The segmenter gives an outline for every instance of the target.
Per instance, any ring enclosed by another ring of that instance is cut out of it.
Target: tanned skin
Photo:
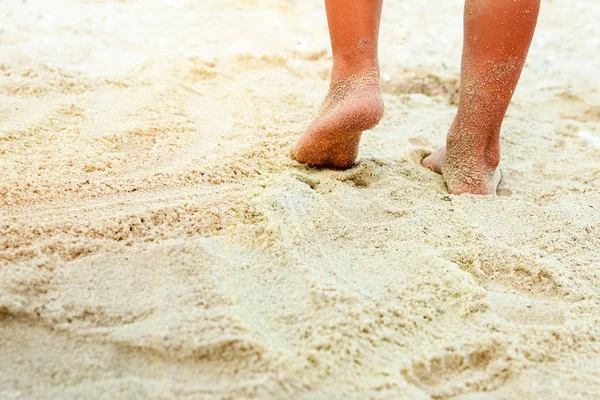
[[[522,71],[537,23],[541,0],[465,0],[464,35],[459,105],[456,117],[448,132],[446,145],[424,159],[423,165],[443,175],[449,192],[453,194],[494,194],[501,179],[498,167],[500,160],[500,131],[503,120]],[[325,0],[333,55],[333,65],[329,93],[311,124],[292,150],[291,157],[299,162],[323,167],[348,168],[355,163],[362,132],[375,126],[383,115],[384,108],[379,86],[378,39],[382,0]]]

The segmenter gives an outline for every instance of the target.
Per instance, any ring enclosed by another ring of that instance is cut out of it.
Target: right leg
[[[325,0],[333,57],[333,66],[329,93],[320,109],[305,133],[296,144],[291,153],[292,158],[302,163],[343,168],[351,167],[357,157],[360,138],[363,131],[371,128],[377,124],[383,115],[383,104],[379,87],[378,44],[379,26],[383,0]]]
[[[459,107],[456,117],[449,131],[446,142],[446,147],[435,152],[423,161],[423,165],[443,175],[450,193],[494,194],[500,181],[500,173],[497,167],[500,160],[500,129],[506,112],[522,71],[534,32],[539,11],[540,0],[466,0],[464,20],[464,39]]]

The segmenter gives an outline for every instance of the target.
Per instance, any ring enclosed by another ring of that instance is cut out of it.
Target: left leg
[[[296,144],[291,153],[291,157],[299,162],[314,165],[342,168],[349,168],[355,161],[362,132],[371,128],[377,124],[383,115],[383,105],[379,85],[379,69],[377,53],[379,27],[383,0],[325,0],[333,57],[333,66],[329,93],[317,114],[303,135]]]

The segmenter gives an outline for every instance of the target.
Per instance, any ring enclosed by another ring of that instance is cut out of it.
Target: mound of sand
[[[320,1],[267,0],[191,1],[64,1],[62,5],[33,0],[3,4],[0,32],[0,339],[0,398],[231,399],[237,398],[352,399],[593,399],[600,395],[600,99],[598,90],[600,7],[595,0],[544,3],[534,47],[504,127],[504,180],[499,197],[447,196],[441,177],[419,166],[423,155],[442,143],[456,108],[461,40],[461,1],[432,3],[415,0],[386,2],[381,35],[382,84],[388,112],[380,126],[364,136],[359,164],[347,171],[316,170],[295,164],[285,155],[324,97],[331,60],[323,7]]]

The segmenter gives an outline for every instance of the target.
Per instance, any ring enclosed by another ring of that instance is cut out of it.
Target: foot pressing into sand
[[[383,115],[384,108],[379,85],[379,75],[377,70],[369,70],[350,77],[339,79],[332,79],[331,86],[328,94],[317,114],[302,137],[297,142],[290,155],[292,159],[305,164],[340,168],[347,168],[353,165],[357,157],[360,139],[363,131],[373,128],[380,120]]]
[[[500,160],[500,131],[505,115],[521,74],[533,36],[539,11],[540,0],[467,0],[465,4],[464,23],[464,43],[463,48],[459,104],[456,118],[449,131],[445,146],[424,159],[423,166],[443,175],[449,192],[453,194],[462,194],[466,193],[486,195],[495,194],[501,179],[501,174],[498,167]]]
[[[498,167],[500,159],[500,132],[503,120],[522,71],[533,36],[539,12],[540,0],[465,0],[464,38],[461,73],[459,105],[457,115],[446,140],[446,146],[423,160],[423,165],[443,175],[450,193],[457,194],[469,193],[487,195],[495,193],[501,178]],[[353,0],[351,7],[346,0],[325,0],[333,55],[332,79],[329,92],[317,115],[291,152],[291,157],[299,162],[313,165],[346,168],[355,162],[362,132],[375,126],[382,117],[384,109],[379,86],[378,37],[383,0]]]
[[[356,160],[361,136],[363,131],[373,128],[382,118],[384,108],[379,85],[378,42],[379,29],[383,0],[361,0],[349,2],[345,0],[325,0],[333,58],[332,77],[328,94],[316,116],[290,153],[291,158],[299,162],[317,166],[344,168],[351,167]]]
[[[447,145],[437,150],[423,160],[423,165],[433,171],[443,175],[449,194],[468,194],[490,195],[495,194],[502,178],[498,165],[500,160],[500,149],[498,143],[476,143],[473,138],[490,137],[499,138],[499,134],[485,135],[462,135],[451,130],[447,139]]]

